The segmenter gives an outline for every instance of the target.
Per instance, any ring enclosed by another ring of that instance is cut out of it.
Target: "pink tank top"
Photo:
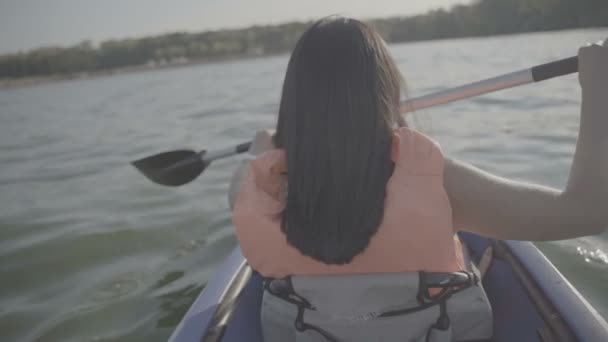
[[[233,220],[241,250],[250,265],[265,277],[283,277],[289,275],[354,274],[411,272],[418,271],[451,272],[464,269],[461,247],[453,229],[451,205],[443,185],[444,159],[439,146],[422,134],[407,128],[401,128],[395,131],[393,142],[392,159],[395,163],[395,169],[388,182],[383,219],[376,233],[365,250],[353,258],[351,263],[343,265],[329,265],[302,254],[288,242],[280,227],[281,223],[280,213],[284,206],[283,196],[286,183],[285,176],[280,175],[287,169],[283,150],[271,150],[260,155],[250,163],[234,205]]]

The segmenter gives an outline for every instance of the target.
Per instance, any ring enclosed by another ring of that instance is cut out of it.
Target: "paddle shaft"
[[[232,147],[214,151],[206,152],[208,153],[203,154],[203,160],[210,162],[214,160],[220,159],[248,151],[252,143],[251,140],[250,142],[246,142]],[[198,153],[202,155],[202,152]]]
[[[542,81],[556,77],[578,72],[578,56],[568,58],[536,66],[532,68],[510,73],[457,87],[405,101],[401,103],[400,112],[405,113],[410,112],[451,102],[518,86]]]
[[[545,80],[578,72],[578,57],[574,56],[519,71],[514,72],[456,87],[401,102],[400,109],[400,113],[406,113],[447,103],[476,96],[531,83],[540,82]],[[204,153],[203,160],[208,162],[248,151],[252,142],[246,142],[230,148]]]

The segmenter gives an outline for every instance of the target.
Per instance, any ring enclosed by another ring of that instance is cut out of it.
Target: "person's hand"
[[[272,128],[267,130],[261,130],[257,132],[252,142],[249,152],[254,155],[258,155],[262,153],[275,148],[275,147],[272,141],[273,136],[275,132]]]
[[[597,94],[608,97],[608,38],[602,43],[593,44],[580,48],[578,56],[579,64],[579,81],[584,92],[587,92]]]

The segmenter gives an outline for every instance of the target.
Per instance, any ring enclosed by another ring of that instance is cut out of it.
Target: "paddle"
[[[208,153],[205,150],[197,152],[190,150],[179,150],[160,153],[141,159],[131,162],[132,165],[153,182],[163,185],[170,186],[179,186],[187,183],[193,180],[201,174],[212,161],[231,156],[248,151],[252,142],[246,142],[230,148]]]
[[[400,112],[405,113],[417,110],[451,102],[521,85],[542,81],[553,78],[578,72],[578,59],[576,56],[540,65],[534,67],[468,84],[401,102]],[[248,151],[252,142],[246,142],[233,147],[208,153],[204,150],[199,152],[188,150],[181,150],[165,152],[131,162],[137,169],[152,181],[159,184],[169,186],[179,186],[190,182],[200,175],[212,161]]]

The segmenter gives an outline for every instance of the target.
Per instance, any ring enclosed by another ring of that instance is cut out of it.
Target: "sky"
[[[75,44],[84,40],[91,40],[95,43],[105,40],[144,36],[179,31],[195,32],[213,29],[246,27],[255,24],[273,24],[297,20],[315,19],[333,14],[339,14],[362,19],[416,14],[440,7],[448,8],[457,3],[468,3],[468,0],[270,0],[10,0],[0,0],[0,54],[22,51],[44,46],[63,46]]]

